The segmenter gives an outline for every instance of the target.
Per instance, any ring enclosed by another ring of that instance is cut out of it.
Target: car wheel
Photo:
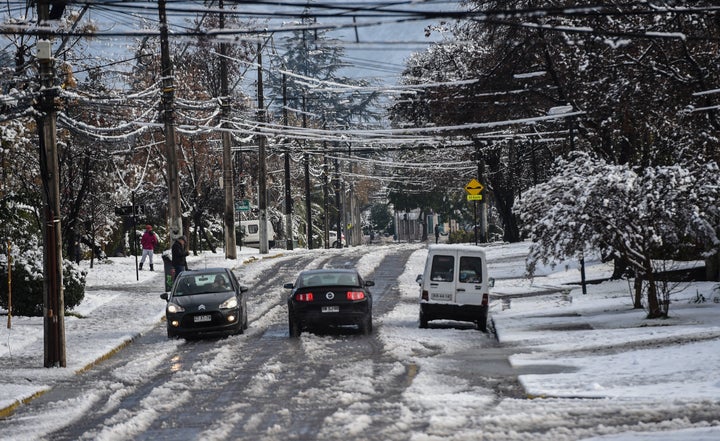
[[[360,330],[360,332],[364,335],[371,335],[373,330],[372,317],[368,315],[359,326]]]
[[[292,338],[297,338],[299,337],[301,333],[300,324],[295,320],[293,320],[292,316],[289,316],[289,336]]]
[[[488,315],[484,314],[476,321],[477,328],[478,330],[483,332],[487,332],[487,316]]]
[[[428,327],[428,319],[421,306],[419,316],[419,328],[420,328],[424,329]]]

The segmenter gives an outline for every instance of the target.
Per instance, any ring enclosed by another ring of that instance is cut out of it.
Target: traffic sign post
[[[482,196],[481,192],[483,191],[484,187],[480,182],[473,178],[465,187],[467,194],[467,201],[474,201],[474,224],[475,244],[478,245],[478,237],[477,214],[477,201],[482,201]]]

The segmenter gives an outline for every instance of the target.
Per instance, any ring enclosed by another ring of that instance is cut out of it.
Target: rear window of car
[[[350,273],[325,273],[321,274],[313,274],[301,276],[300,285],[304,287],[325,286],[358,286],[359,284],[357,275]]]
[[[454,256],[448,255],[434,255],[432,261],[430,279],[433,281],[440,281],[449,282],[453,281]]]
[[[459,282],[464,283],[482,283],[482,260],[480,257],[468,256],[460,256]]]

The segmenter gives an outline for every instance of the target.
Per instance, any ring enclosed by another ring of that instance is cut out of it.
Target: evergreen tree
[[[342,69],[348,65],[343,61],[344,49],[338,41],[328,36],[326,30],[297,30],[281,42],[286,51],[279,54],[273,62],[275,67],[270,70],[269,83],[274,97],[272,105],[279,110],[283,102],[283,94],[286,90],[286,100],[295,126],[302,118],[302,114],[308,115],[314,127],[324,127],[330,130],[343,129],[377,121],[380,117],[378,106],[379,92],[369,91],[370,81],[363,79],[355,79],[342,75]]]

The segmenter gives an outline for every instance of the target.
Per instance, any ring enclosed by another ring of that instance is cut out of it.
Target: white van
[[[245,220],[241,221],[242,241],[243,244],[249,246],[259,246],[260,242],[259,231],[259,220]],[[275,244],[276,235],[271,222],[267,219],[267,230],[268,248],[273,248]]]
[[[423,274],[417,276],[417,280],[421,286],[419,319],[421,328],[426,328],[430,320],[445,319],[474,322],[479,330],[487,333],[487,326],[489,303],[489,288],[494,285],[494,279],[488,278],[486,257],[483,248],[471,245],[454,245],[441,244],[429,246],[428,253]]]
[[[329,233],[329,243],[331,248],[338,248],[337,233],[335,230],[330,230]],[[346,247],[347,245],[344,233],[341,232],[341,247]]]

